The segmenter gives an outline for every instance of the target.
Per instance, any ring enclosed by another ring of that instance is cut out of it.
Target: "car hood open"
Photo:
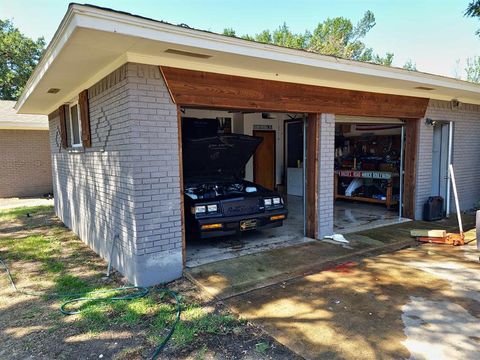
[[[228,134],[211,137],[195,139],[183,139],[183,162],[184,176],[188,178],[202,176],[219,176],[240,177],[244,169],[246,164],[251,157],[262,140],[261,138],[246,135],[236,134]]]

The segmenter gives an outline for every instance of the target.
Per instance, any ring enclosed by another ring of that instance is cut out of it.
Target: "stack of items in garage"
[[[400,136],[396,134],[378,134],[374,131],[352,135],[351,129],[352,125],[336,125],[335,150],[336,198],[351,198],[359,201],[387,203],[387,207],[398,201],[398,193],[400,158]],[[378,126],[379,129],[390,129],[393,133],[398,126]],[[375,129],[371,125],[369,129]]]

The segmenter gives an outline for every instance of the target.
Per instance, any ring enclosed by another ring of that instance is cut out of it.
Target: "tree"
[[[417,71],[416,64],[415,62],[414,62],[410,59],[409,58],[403,66],[403,70],[404,69],[411,71]]]
[[[366,48],[363,52],[359,58],[355,59],[356,60],[364,62],[368,62],[378,64],[380,65],[391,66],[393,61],[394,54],[390,52],[387,52],[383,57],[377,54],[374,54],[372,48]]]
[[[473,17],[480,18],[480,0],[474,0],[470,2],[466,10],[465,11],[464,15],[470,17],[475,18]],[[480,30],[479,28],[476,32],[477,35],[480,36]]]
[[[32,40],[24,35],[16,28],[10,20],[0,20],[0,99],[7,100],[16,100],[20,95],[28,79],[43,53],[45,44],[43,37],[36,40]]]
[[[374,15],[371,11],[367,11],[355,27],[350,20],[342,17],[329,18],[317,25],[313,32],[307,30],[303,33],[293,33],[285,23],[272,32],[267,29],[254,36],[248,35],[241,36],[245,39],[292,48],[306,50],[319,53],[325,55],[330,55],[342,58],[374,63],[391,66],[393,58],[393,53],[386,53],[384,57],[374,53],[372,48],[366,47],[362,40],[375,25],[375,19]],[[229,36],[236,36],[232,29],[225,29],[223,33]]]
[[[265,30],[260,33],[255,35],[255,40],[259,42],[266,43],[273,43],[273,39],[271,34],[269,30]]]
[[[307,46],[310,35],[307,31],[305,34],[295,34],[291,32],[285,22],[284,24],[274,31],[271,37],[272,42],[277,45],[292,48],[303,49]],[[256,36],[257,40],[262,40],[258,37],[269,32],[268,30]]]
[[[367,11],[355,28],[349,19],[339,17],[331,19],[329,18],[322,23],[320,23],[314,31],[310,44],[309,49],[322,54],[331,55],[343,58],[358,60],[368,61],[372,59],[372,51],[366,48],[364,43],[359,40],[366,36],[369,30],[375,26],[375,19],[372,12]]]
[[[231,37],[235,37],[236,35],[236,33],[234,29],[230,28],[225,28],[223,31],[223,35],[229,36]]]
[[[467,80],[468,81],[476,83],[480,83],[480,56],[475,56],[475,57],[467,59],[465,69]]]
[[[461,64],[461,60],[460,59],[456,59],[453,71],[453,75],[455,79],[461,80],[462,76],[462,72],[460,62]]]

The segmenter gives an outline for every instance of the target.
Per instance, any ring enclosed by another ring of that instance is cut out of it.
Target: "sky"
[[[463,14],[470,0],[305,0],[301,1],[267,0],[225,0],[221,1],[199,0],[168,1],[164,0],[89,0],[90,4],[106,7],[176,24],[183,23],[195,28],[219,32],[228,27],[236,30],[237,35],[258,33],[265,29],[274,29],[285,22],[295,33],[314,29],[318,23],[328,18],[340,16],[350,19],[355,25],[367,10],[372,10],[376,19],[376,25],[367,35],[363,42],[380,54],[394,52],[394,66],[403,66],[408,59],[414,62],[420,71],[453,77],[463,75],[467,57],[480,56],[480,38],[474,33],[480,26],[480,20],[467,18]],[[35,38],[43,36],[48,43],[54,34],[67,9],[69,1],[55,0],[0,0],[0,19],[10,19],[26,35]]]

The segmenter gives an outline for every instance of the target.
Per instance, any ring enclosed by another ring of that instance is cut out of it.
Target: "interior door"
[[[275,186],[275,174],[276,170],[275,161],[276,148],[275,150],[276,136],[275,131],[253,131],[253,136],[264,138],[263,140],[257,149],[254,155],[254,182],[268,189],[274,190]]]
[[[304,163],[304,125],[303,121],[292,121],[286,122],[285,140],[285,168],[287,192],[288,195],[303,196],[304,177],[302,164]]]

